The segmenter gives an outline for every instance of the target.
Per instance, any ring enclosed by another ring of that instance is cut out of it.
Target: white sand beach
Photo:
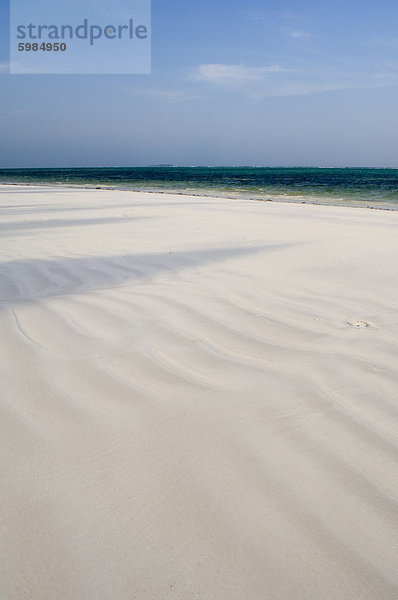
[[[152,193],[19,186],[0,186],[0,331],[1,485],[0,598],[10,600],[395,600],[398,596],[397,450],[398,378],[398,212]]]

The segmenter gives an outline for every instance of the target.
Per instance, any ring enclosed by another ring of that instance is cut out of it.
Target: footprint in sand
[[[361,320],[356,320],[358,321],[347,322],[347,325],[351,327],[358,328],[356,329],[372,328],[373,326],[369,323],[365,321]]]

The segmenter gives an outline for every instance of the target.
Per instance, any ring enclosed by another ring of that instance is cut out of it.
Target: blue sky
[[[15,167],[171,164],[190,165],[240,165],[398,166],[398,5],[396,1],[350,0],[318,1],[202,0],[198,2],[152,0],[152,75],[7,75],[8,37],[5,0],[0,0],[1,15],[0,26],[0,157],[0,167]]]

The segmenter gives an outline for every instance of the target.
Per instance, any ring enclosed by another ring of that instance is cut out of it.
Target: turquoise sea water
[[[184,194],[210,195],[237,198],[250,198],[262,200],[272,200],[370,206],[380,208],[398,208],[398,169],[346,168],[277,168],[255,167],[165,167],[41,169],[0,169],[0,183],[59,185],[83,187],[105,187],[149,191],[177,192]]]

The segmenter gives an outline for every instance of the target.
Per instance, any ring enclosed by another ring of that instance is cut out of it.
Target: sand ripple
[[[394,600],[398,595],[397,513],[398,321],[396,317],[397,268],[390,252],[398,249],[394,229],[398,215],[343,208],[215,201],[175,197],[171,206],[166,196],[145,206],[145,195],[116,192],[59,192],[41,195],[15,191],[4,207],[21,206],[7,215],[7,232],[0,269],[0,382],[2,421],[2,582],[5,598],[153,600],[159,598],[326,600]],[[47,226],[19,229],[15,221],[24,209]],[[57,210],[57,225],[49,226],[46,215]],[[137,218],[122,218],[127,210]]]

